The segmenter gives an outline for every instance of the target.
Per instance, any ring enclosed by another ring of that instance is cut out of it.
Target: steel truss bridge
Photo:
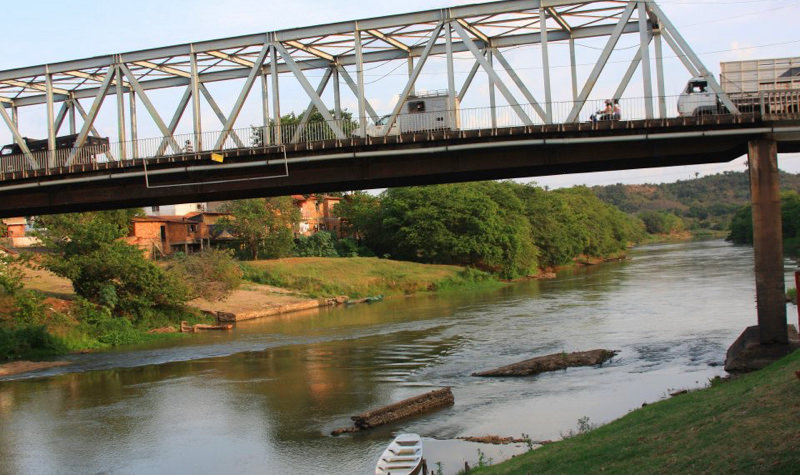
[[[782,152],[797,149],[796,111],[765,115],[740,113],[713,76],[655,2],[648,0],[508,0],[488,3],[278,31],[9,70],[0,72],[0,117],[16,147],[0,158],[0,217],[192,201],[457,181],[726,161],[744,154],[749,140],[766,135],[778,138]],[[388,132],[402,117],[405,100],[415,95],[419,77],[435,56],[446,60],[440,81],[454,127],[425,126],[397,135]],[[664,61],[666,48],[686,69],[687,77],[704,77],[727,109],[726,115],[676,118],[675,98],[665,95]],[[371,104],[365,88],[365,71],[377,63],[407,63],[407,81],[393,93],[397,100],[389,114],[382,118]],[[591,124],[585,118],[601,104],[594,89],[603,75],[614,77],[617,85],[612,97],[621,103],[626,120]],[[550,58],[565,42],[569,47],[571,97],[553,97]],[[300,123],[281,124],[287,81],[294,81],[309,101]],[[43,108],[48,137],[32,150],[20,125],[21,115]],[[575,41],[588,39],[605,42],[588,76],[579,78]],[[523,47],[534,48],[542,77],[535,85],[525,83],[519,70],[531,66],[531,58],[513,65],[509,51]],[[459,107],[478,75],[485,75],[489,88],[480,108]],[[260,98],[260,126],[236,127],[249,96]],[[631,58],[624,71],[606,66],[624,36],[635,39],[637,46],[625,48]],[[224,111],[207,86],[226,82],[237,88],[232,108]],[[463,83],[456,84],[454,59],[467,57],[473,64]],[[158,91],[179,100],[176,109],[167,110],[151,97]],[[640,98],[625,95],[637,71],[642,78]],[[157,138],[139,138],[143,118],[159,131]],[[351,119],[342,108],[343,94],[358,103]],[[115,118],[115,130],[98,130],[101,114]],[[203,124],[203,110],[213,111],[220,124]],[[191,128],[178,130],[184,116],[191,117]],[[763,97],[762,102],[781,103],[786,97]],[[66,147],[58,139],[68,132],[71,137]],[[211,162],[212,155],[223,155],[224,163]],[[308,121],[315,110],[321,115],[321,121]],[[378,134],[372,126],[380,121],[384,126]]]

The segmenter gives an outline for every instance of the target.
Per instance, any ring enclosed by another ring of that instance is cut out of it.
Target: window
[[[695,82],[691,82],[687,92],[690,94],[705,93],[707,90],[707,82],[703,81],[699,81]]]
[[[197,231],[197,225],[195,224],[190,224],[189,227],[189,232],[194,233],[198,232]]]
[[[424,101],[413,101],[408,103],[408,112],[411,113],[418,113],[425,112],[426,109]]]
[[[152,208],[151,206],[151,211],[154,212],[158,212],[160,211],[160,207],[158,206],[153,206]]]

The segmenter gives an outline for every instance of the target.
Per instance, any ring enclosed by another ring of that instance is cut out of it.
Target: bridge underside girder
[[[532,177],[560,174],[727,162],[746,154],[749,140],[763,136],[763,124],[703,125],[659,128],[622,122],[606,124],[607,130],[591,135],[577,127],[547,132],[547,127],[509,129],[506,134],[481,136],[481,131],[454,133],[441,131],[438,137],[426,136],[424,142],[414,142],[414,135],[381,139],[385,144],[367,144],[361,141],[348,148],[305,150],[287,151],[287,166],[282,149],[256,154],[250,148],[242,155],[228,154],[223,165],[196,159],[148,165],[148,185],[143,168],[113,169],[79,174],[80,183],[49,177],[0,189],[0,217],[18,216],[159,205],[184,202],[227,200],[257,197],[497,179]],[[786,142],[782,151],[790,151],[798,144]]]

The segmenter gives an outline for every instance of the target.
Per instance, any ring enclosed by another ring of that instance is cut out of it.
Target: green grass
[[[800,473],[800,381],[793,372],[800,370],[800,350],[765,369],[727,382],[719,382],[704,390],[681,395],[637,410],[618,420],[584,434],[542,447],[498,465],[471,472],[476,474],[607,473],[655,474],[698,473]]]
[[[484,272],[455,266],[421,264],[374,258],[293,258],[252,262],[244,263],[245,279],[258,283],[296,290],[311,296],[320,297],[329,297],[344,295],[355,298],[379,295],[411,294],[420,292],[459,289],[481,285],[500,285],[495,278]]]

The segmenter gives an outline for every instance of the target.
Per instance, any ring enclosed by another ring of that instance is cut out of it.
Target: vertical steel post
[[[354,22],[354,33],[357,74],[358,104],[359,136],[366,138],[366,103],[364,77],[363,52],[362,48],[361,33],[358,22]]]
[[[452,29],[450,21],[447,21],[445,27],[446,49],[447,66],[448,88],[448,112],[449,120],[448,129],[455,129],[456,119],[455,115],[456,111],[456,99],[455,82],[454,63],[452,43]]]
[[[332,66],[333,72],[334,101],[334,109],[335,117],[337,121],[342,121],[341,97],[340,80],[339,71],[337,65],[333,64]]]
[[[270,123],[269,91],[268,84],[268,76],[262,73],[261,78],[262,106],[262,137],[263,145],[271,145],[272,141],[272,137]]]
[[[46,169],[48,174],[51,166],[55,166],[55,156],[56,140],[54,119],[54,103],[52,77],[49,71],[49,66],[45,66],[46,94],[46,98],[48,141],[48,155]]]
[[[654,119],[652,95],[653,96],[651,67],[649,49],[649,39],[648,22],[646,2],[638,1],[638,19],[640,38],[641,61],[645,104],[646,119]]]
[[[411,77],[412,77],[414,69],[414,60],[409,51],[409,55],[407,61],[408,75],[409,81]],[[410,91],[410,95],[415,95],[415,87],[413,84],[412,87]]]
[[[75,99],[71,99],[68,101],[69,115],[69,127],[70,135],[76,134],[76,110],[74,102]]]
[[[18,128],[19,126],[18,110],[18,106],[14,105],[12,105],[11,110],[11,116],[13,125]]]
[[[750,141],[748,145],[748,158],[752,207],[754,259],[755,263],[756,295],[760,344],[788,344],[785,297],[781,206],[780,202],[779,173],[777,162],[777,142],[771,139],[764,138]]]
[[[496,93],[496,89],[494,80],[491,74],[487,74],[488,78],[489,86],[489,94],[491,118],[492,129],[496,129],[497,127]],[[492,69],[494,69],[494,49],[491,47],[487,47],[487,59],[489,64]]]
[[[136,95],[134,91],[130,89],[129,94],[130,119],[131,129],[131,140],[132,158],[135,159],[139,158],[138,137],[138,125],[137,118],[136,99]]]
[[[271,65],[272,87],[273,113],[273,125],[275,132],[275,143],[280,146],[283,142],[282,140],[281,127],[280,102],[279,93],[279,80],[277,64],[277,51],[274,45],[271,48]],[[273,44],[276,39],[273,33],[272,38]]]
[[[126,139],[125,115],[124,92],[123,83],[119,65],[116,65],[116,91],[117,113],[119,149],[119,160],[127,160]]]
[[[193,43],[190,47],[191,79],[192,109],[193,115],[193,130],[195,146],[195,151],[199,152],[203,152],[201,113],[201,108],[199,84],[199,73],[196,54]]]
[[[661,32],[659,30],[654,32],[654,41],[656,60],[656,69],[659,111],[659,118],[667,118],[665,94],[664,69],[663,66],[663,54]]]
[[[543,77],[545,92],[545,105],[546,115],[545,120],[547,124],[552,123],[552,103],[551,88],[548,43],[548,33],[546,21],[547,20],[546,9],[540,7],[539,12],[540,31],[541,43],[541,49],[543,73]]]
[[[571,34],[569,41],[570,59],[571,74],[572,92],[573,102],[576,102],[578,97],[578,86],[577,71],[576,58],[575,41]]]

